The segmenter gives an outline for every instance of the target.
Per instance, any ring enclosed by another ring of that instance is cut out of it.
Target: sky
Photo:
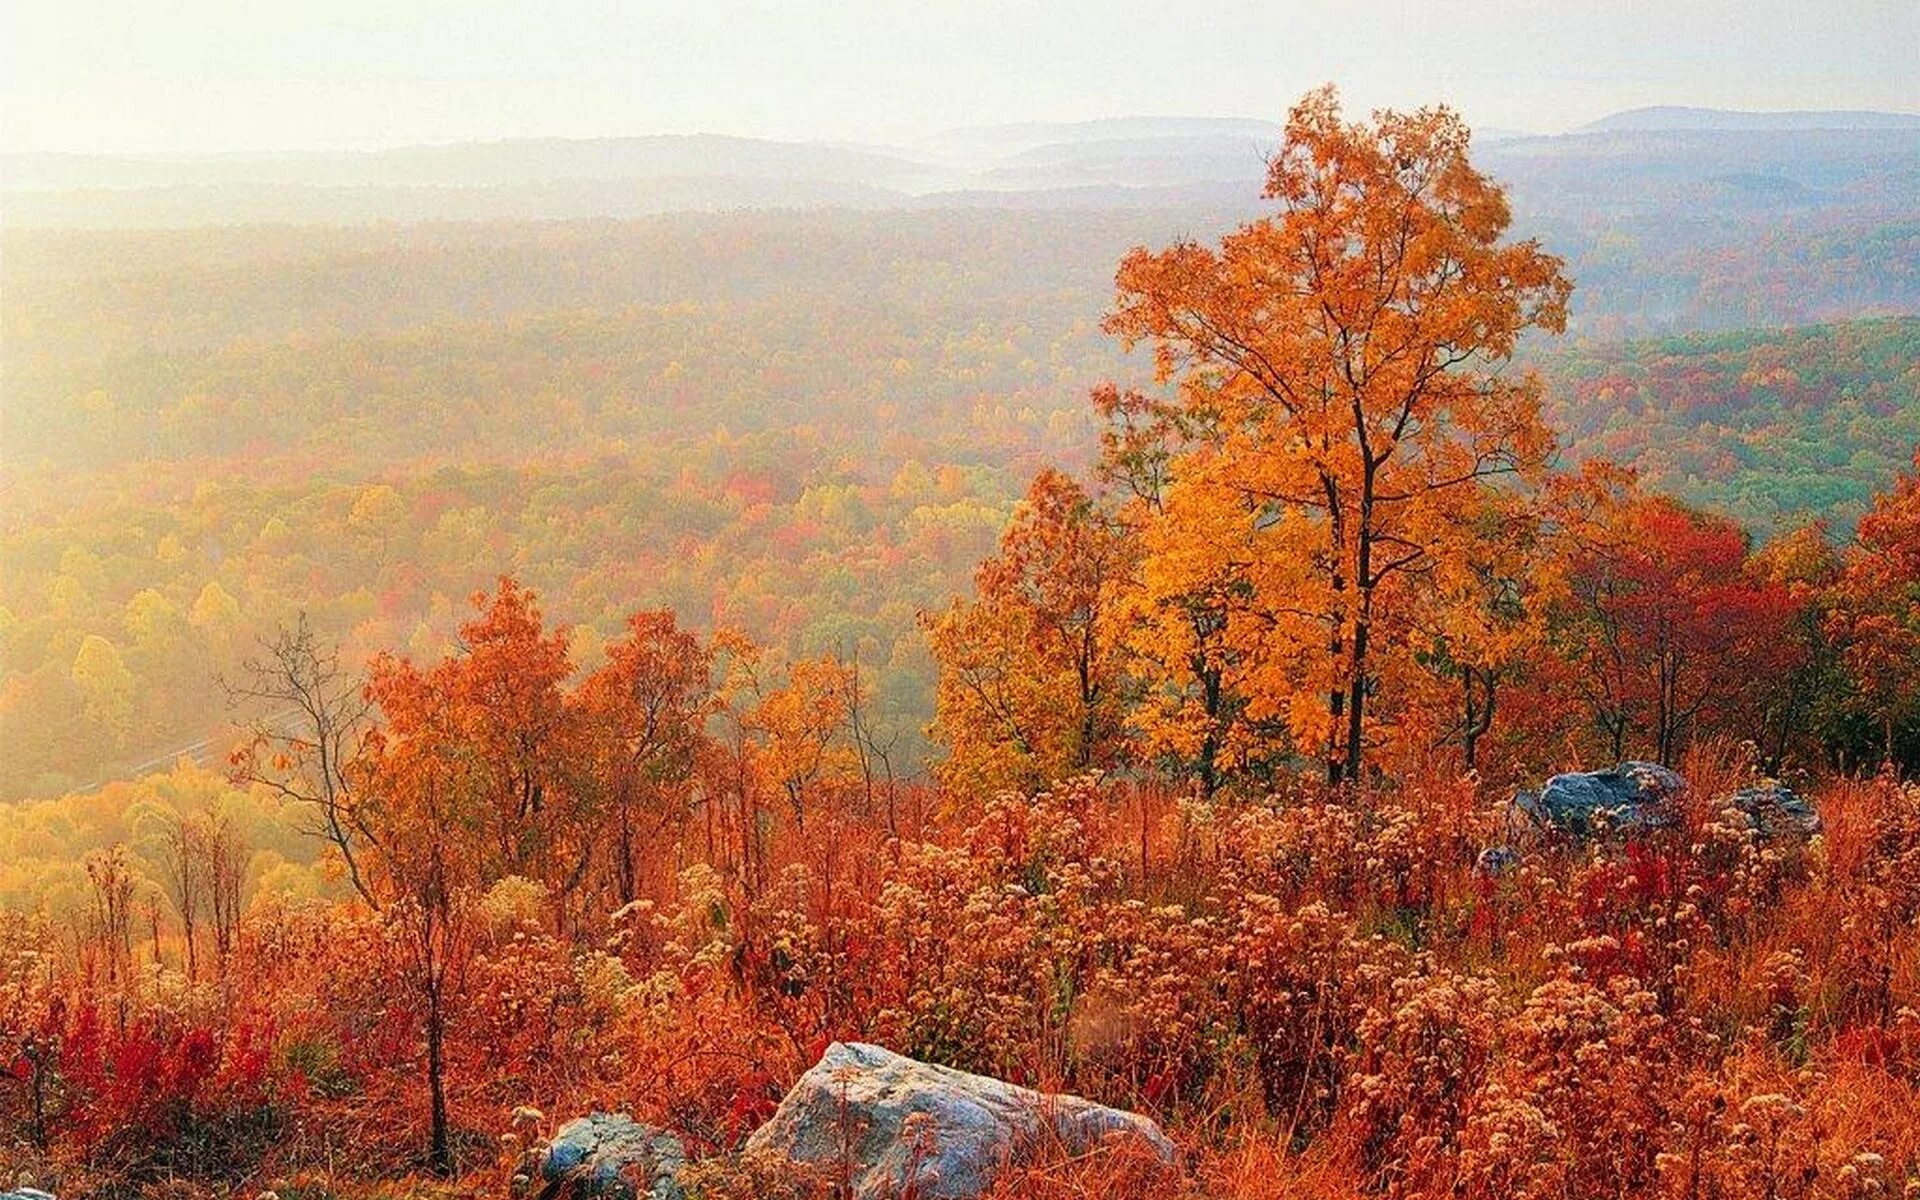
[[[99,153],[184,153],[374,147],[537,136],[586,137],[703,132],[796,139],[901,142],[957,126],[1125,115],[1278,117],[1305,90],[1331,80],[1355,109],[1450,102],[1478,126],[1556,133],[1617,110],[1658,103],[1753,109],[1864,108],[1920,112],[1920,0],[1405,0],[1157,0],[1053,0],[614,3],[598,0],[0,0],[0,150]]]

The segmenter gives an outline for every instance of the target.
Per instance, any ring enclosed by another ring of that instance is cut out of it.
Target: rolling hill
[[[928,718],[929,671],[914,614],[963,588],[1031,474],[1048,461],[1081,470],[1097,438],[1085,391],[1099,379],[1147,377],[1099,328],[1116,259],[1131,245],[1206,234],[1233,214],[1182,209],[939,209],[689,214],[603,221],[112,231],[7,231],[0,243],[9,283],[0,293],[0,513],[0,742],[0,796],[54,793],[207,738],[229,719],[213,677],[246,654],[260,630],[303,609],[356,654],[391,645],[437,653],[473,592],[509,570],[539,590],[555,620],[580,625],[584,659],[636,603],[670,603],[692,622],[739,624],[784,653],[846,652],[875,667],[881,716],[909,747]],[[1920,321],[1857,319],[1822,326],[1622,341],[1595,330],[1632,328],[1642,288],[1666,285],[1674,313],[1789,321],[1815,303],[1857,318],[1914,281],[1916,224],[1859,237],[1780,227],[1741,254],[1663,257],[1653,282],[1634,258],[1575,255],[1585,332],[1528,351],[1548,374],[1570,457],[1607,454],[1641,465],[1654,485],[1729,511],[1763,531],[1822,515],[1843,529],[1920,438]],[[126,741],[103,751],[69,677],[77,646],[91,634],[114,642],[134,684]]]

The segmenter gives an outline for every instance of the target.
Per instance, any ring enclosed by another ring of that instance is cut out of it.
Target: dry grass
[[[1509,827],[1495,798],[1435,772],[1361,795],[1300,791],[1281,804],[1198,806],[1160,791],[1085,781],[1033,798],[1005,797],[890,841],[882,820],[850,810],[778,833],[757,877],[665,845],[654,899],[558,935],[539,891],[495,898],[474,933],[450,1053],[464,1179],[444,1187],[417,1182],[424,1134],[416,999],[383,984],[395,946],[375,921],[325,904],[256,910],[227,988],[176,990],[152,970],[112,993],[99,978],[15,946],[5,1011],[11,1035],[72,1018],[76,1002],[111,999],[160,1028],[253,1026],[275,1039],[265,1087],[284,1132],[255,1159],[227,1164],[239,1187],[304,1198],[500,1194],[523,1140],[549,1130],[513,1129],[516,1105],[556,1115],[621,1107],[686,1134],[707,1197],[798,1194],[724,1161],[830,1038],[853,1038],[1150,1113],[1183,1148],[1185,1172],[1172,1178],[1122,1148],[1030,1160],[1001,1181],[1001,1197],[1265,1197],[1892,1196],[1920,1173],[1920,791],[1883,780],[1829,782],[1817,794],[1827,833],[1810,846],[1758,844],[1710,802],[1748,777],[1738,753],[1709,747],[1684,766],[1698,785],[1683,828],[1643,842],[1526,846],[1519,867],[1489,877],[1474,862]],[[49,1151],[14,1151],[8,1166],[84,1195],[221,1194],[208,1180],[123,1177],[82,1138],[77,1114],[119,1137],[192,1138],[227,1111],[222,1050],[209,1085],[173,1108],[141,1108],[67,1065],[51,1110]],[[0,1100],[24,1130],[21,1087]]]

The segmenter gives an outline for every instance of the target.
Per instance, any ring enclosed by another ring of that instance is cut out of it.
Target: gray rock
[[[789,1092],[772,1118],[748,1138],[747,1155],[848,1172],[853,1200],[881,1200],[908,1194],[927,1200],[971,1200],[984,1194],[1004,1169],[1056,1146],[1070,1154],[1084,1153],[1110,1137],[1133,1137],[1171,1168],[1178,1158],[1174,1147],[1154,1121],[1137,1114],[1109,1108],[1075,1096],[1044,1094],[988,1077],[923,1063],[867,1043],[835,1043]]]
[[[1491,878],[1500,876],[1517,866],[1520,860],[1518,853],[1510,847],[1501,845],[1484,848],[1476,858],[1475,867],[1476,872],[1485,877]]]
[[[1515,807],[1533,819],[1537,825],[1582,837],[1603,830],[1627,833],[1644,832],[1673,823],[1678,815],[1675,803],[1687,788],[1684,779],[1670,769],[1653,763],[1628,761],[1610,770],[1566,773],[1552,777],[1539,792],[1521,791],[1515,798]]]
[[[1762,840],[1810,837],[1823,831],[1821,819],[1811,804],[1785,785],[1769,779],[1762,784],[1737,790],[1728,800],[1728,804],[1745,815],[1750,825]]]
[[[51,1193],[30,1187],[19,1187],[0,1194],[0,1200],[56,1200],[55,1196]]]
[[[685,1149],[677,1136],[638,1122],[626,1113],[596,1113],[565,1123],[538,1155],[537,1178],[546,1185],[538,1195],[544,1200],[685,1200],[677,1175],[686,1165]]]

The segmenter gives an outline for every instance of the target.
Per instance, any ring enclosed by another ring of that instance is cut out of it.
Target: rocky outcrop
[[[542,1200],[685,1200],[677,1176],[687,1163],[681,1140],[669,1133],[638,1122],[625,1113],[595,1113],[566,1123],[534,1156],[525,1186]]]
[[[1686,790],[1685,780],[1672,770],[1654,763],[1627,761],[1610,770],[1566,773],[1552,777],[1539,792],[1521,791],[1515,798],[1515,807],[1541,827],[1581,837],[1600,832],[1640,833],[1672,824],[1678,819],[1677,802]]]
[[[1785,785],[1772,779],[1760,784],[1738,790],[1727,801],[1728,806],[1744,814],[1750,826],[1761,840],[1773,840],[1810,837],[1822,831],[1821,818],[1811,804]]]
[[[1170,1167],[1177,1161],[1175,1149],[1155,1122],[1141,1115],[1105,1107],[1075,1096],[1043,1094],[995,1079],[920,1062],[865,1043],[835,1043],[789,1092],[772,1118],[748,1139],[747,1153],[765,1163],[789,1162],[813,1170],[824,1168],[851,1184],[852,1200],[875,1200],[909,1194],[927,1200],[971,1200],[984,1194],[1008,1166],[1060,1151],[1080,1155],[1110,1139],[1129,1139]]]

